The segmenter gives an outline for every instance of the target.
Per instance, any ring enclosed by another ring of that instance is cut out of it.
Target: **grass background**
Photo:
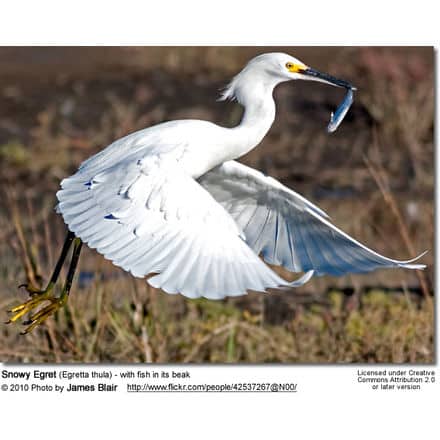
[[[218,91],[255,54],[276,50],[288,52],[315,68],[351,81],[359,88],[353,106],[337,132],[329,136],[325,130],[330,115],[342,98],[340,90],[320,84],[302,82],[281,84],[276,90],[277,120],[260,146],[243,158],[243,162],[275,177],[327,210],[336,225],[379,252],[400,259],[409,258],[426,249],[431,251],[422,259],[429,267],[424,271],[385,270],[366,275],[318,278],[299,289],[281,293],[257,294],[216,302],[169,296],[124,273],[96,253],[85,248],[67,308],[27,337],[19,336],[20,325],[0,325],[0,360],[8,362],[254,362],[335,363],[342,362],[432,363],[434,359],[433,264],[434,233],[433,220],[434,162],[433,129],[434,95],[433,82],[434,54],[432,48],[306,47],[289,48],[227,47],[142,47],[20,48],[0,48],[0,185],[0,311],[7,320],[6,309],[27,299],[17,286],[26,279],[26,254],[46,283],[64,239],[65,229],[61,218],[54,213],[55,193],[62,178],[74,172],[80,162],[122,135],[165,120],[201,117],[229,127],[239,122],[242,110],[236,103],[217,103]],[[287,278],[292,275],[279,270]]]

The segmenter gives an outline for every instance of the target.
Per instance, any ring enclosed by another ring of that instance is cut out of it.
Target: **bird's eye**
[[[292,70],[293,64],[294,63],[289,62],[286,63],[286,68],[290,70],[291,68]]]

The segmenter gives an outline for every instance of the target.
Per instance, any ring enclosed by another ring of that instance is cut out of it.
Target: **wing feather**
[[[235,161],[229,161],[203,175],[199,180],[200,184],[227,210],[243,230],[247,243],[257,254],[261,252],[264,259],[271,264],[281,265],[293,272],[306,272],[313,271],[315,275],[343,275],[349,273],[364,273],[380,268],[400,267],[410,269],[424,269],[424,264],[413,264],[420,256],[408,261],[395,260],[381,255],[360,243],[330,223],[327,214],[298,194],[282,185],[274,179]]]
[[[242,237],[242,230],[226,210],[199,184],[180,169],[178,164],[163,153],[156,155],[150,152],[142,157],[130,154],[117,163],[109,161],[107,153],[84,163],[76,174],[63,181],[57,196],[59,203],[57,208],[71,231],[114,263],[138,277],[155,274],[147,280],[152,286],[160,288],[169,293],[180,293],[191,298],[203,296],[215,299],[244,294],[249,289],[264,291],[271,288],[300,284],[307,281],[307,277],[291,284],[277,275],[251,250]],[[253,225],[253,216],[259,207],[246,206],[236,211],[245,224]],[[285,258],[282,247],[272,246],[273,259]],[[274,214],[265,208],[261,214],[266,216],[266,222]],[[262,225],[261,234],[266,233]]]

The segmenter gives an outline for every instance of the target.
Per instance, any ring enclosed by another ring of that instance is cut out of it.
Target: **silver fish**
[[[330,121],[327,128],[327,132],[331,133],[335,131],[338,127],[344,118],[350,107],[353,101],[353,92],[354,88],[350,88],[352,89],[348,89],[344,99],[335,112],[334,114],[332,111]]]

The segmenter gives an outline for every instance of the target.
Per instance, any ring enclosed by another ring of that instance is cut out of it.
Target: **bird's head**
[[[276,85],[282,82],[293,80],[306,80],[317,81],[336,86],[354,90],[356,89],[348,82],[318,71],[308,66],[301,61],[287,54],[281,53],[267,53],[258,56],[249,61],[242,71],[234,77],[230,83],[224,90],[220,99],[235,99],[243,103],[246,96],[250,91],[250,87],[255,87],[257,84],[271,92]]]

